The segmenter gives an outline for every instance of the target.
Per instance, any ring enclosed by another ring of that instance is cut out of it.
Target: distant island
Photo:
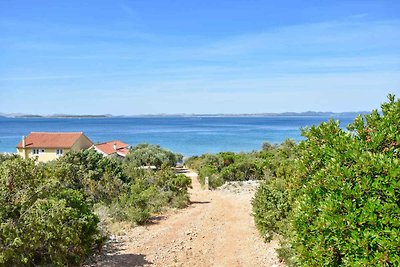
[[[11,118],[108,118],[119,117],[117,118],[130,117],[275,117],[283,116],[292,117],[301,116],[318,117],[322,116],[323,117],[350,116],[354,117],[360,114],[369,114],[365,111],[355,112],[325,112],[307,111],[305,112],[294,112],[272,113],[261,113],[227,114],[224,113],[218,114],[155,114],[126,115],[119,115],[103,114],[97,115],[85,114],[83,115],[65,114],[39,115],[35,114],[11,113],[0,113],[0,117]]]
[[[272,113],[254,113],[232,114],[227,114],[223,113],[219,114],[176,114],[172,115],[168,114],[146,115],[137,115],[132,117],[164,117],[162,116],[169,117],[173,116],[192,117],[286,117],[292,117],[290,116],[297,117],[301,116],[320,117],[324,117],[347,116],[356,116],[360,114],[365,115],[370,113],[365,111],[353,112],[322,112],[308,111],[306,112],[294,112]]]
[[[104,118],[113,117],[112,115],[108,114],[94,115],[86,114],[82,115],[62,114],[43,115],[31,114],[13,113],[9,114],[5,113],[0,113],[0,117],[13,118]]]

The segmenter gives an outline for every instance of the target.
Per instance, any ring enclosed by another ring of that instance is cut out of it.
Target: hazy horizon
[[[276,112],[247,113],[169,113],[135,114],[125,114],[127,115],[119,114],[95,113],[74,114],[68,113],[42,114],[36,113],[24,113],[18,112],[8,113],[0,111],[0,116],[40,116],[44,117],[69,116],[99,116],[122,117],[129,117],[152,116],[206,116],[267,116],[278,116],[288,114],[293,114],[298,115],[314,113],[317,114],[336,114],[334,115],[343,114],[364,114],[372,112],[370,111],[344,111],[340,112],[324,111],[315,111],[310,110],[306,111],[295,112],[289,111],[276,113]],[[377,109],[378,111],[381,109]]]

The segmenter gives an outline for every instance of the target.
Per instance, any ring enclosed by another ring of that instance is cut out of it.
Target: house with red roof
[[[93,144],[89,138],[85,136],[83,132],[31,132],[28,136],[24,136],[21,141],[16,147],[18,155],[25,159],[30,158],[36,158],[40,162],[47,162],[56,159],[64,154],[69,151],[78,151],[84,149],[90,148]]]
[[[130,145],[123,142],[119,140],[112,140],[114,141],[110,141],[93,145],[94,146],[91,147],[104,156],[112,156],[125,158],[126,156],[129,152]]]

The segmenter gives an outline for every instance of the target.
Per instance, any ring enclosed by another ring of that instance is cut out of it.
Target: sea
[[[174,152],[180,153],[187,157],[207,153],[215,153],[224,151],[241,152],[248,152],[261,149],[262,144],[266,141],[275,144],[280,143],[289,138],[298,141],[303,139],[300,129],[308,126],[317,125],[330,119],[339,120],[342,128],[344,128],[355,119],[355,115],[340,115],[336,116],[229,116],[173,116],[129,117],[73,118],[0,118],[0,152],[16,152],[15,147],[22,137],[27,135],[31,132],[82,132],[95,143],[113,140],[120,140],[134,146],[141,143],[157,144]]]

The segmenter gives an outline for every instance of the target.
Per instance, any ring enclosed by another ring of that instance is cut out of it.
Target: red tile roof
[[[25,140],[26,148],[71,148],[80,137],[85,134],[81,132],[32,132],[27,136]],[[22,140],[16,147],[18,148],[22,148]]]
[[[112,141],[101,143],[94,145],[95,148],[100,151],[108,155],[110,155],[114,153],[116,153],[124,157],[129,153],[129,144],[127,144],[121,141],[117,140],[114,140]],[[114,149],[114,144],[116,145],[116,149]]]

